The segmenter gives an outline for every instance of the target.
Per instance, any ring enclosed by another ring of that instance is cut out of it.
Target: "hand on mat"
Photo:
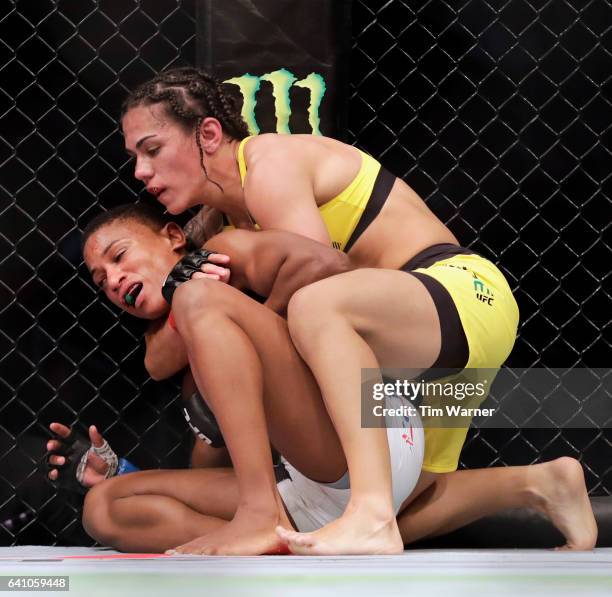
[[[231,258],[225,254],[215,253],[208,256],[209,263],[202,264],[201,271],[193,274],[192,278],[212,278],[227,283],[229,282],[231,273],[229,268],[227,267]]]
[[[109,466],[101,457],[91,451],[87,458],[87,463],[84,472],[82,486],[89,488],[104,480]],[[51,453],[48,457],[48,463],[54,467],[48,474],[49,480],[56,481],[60,473],[60,470],[64,465],[66,461],[65,455],[57,454],[63,452],[66,446],[61,439],[52,439],[47,442],[47,451]],[[71,428],[59,423],[51,423],[49,427],[51,431],[61,438],[65,439],[69,437],[71,432]],[[94,425],[89,427],[89,438],[93,446],[101,447],[104,443],[104,439]]]

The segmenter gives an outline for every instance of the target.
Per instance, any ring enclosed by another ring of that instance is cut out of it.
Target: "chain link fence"
[[[141,323],[120,313],[98,297],[81,262],[79,231],[96,212],[124,202],[135,201],[142,191],[133,174],[118,127],[119,107],[129,88],[172,65],[193,64],[195,57],[195,2],[163,0],[110,2],[4,2],[1,9],[0,149],[2,208],[0,217],[2,318],[0,448],[0,535],[2,543],[67,544],[92,544],[80,527],[80,500],[55,491],[45,480],[41,457],[50,421],[78,424],[82,430],[95,423],[118,453],[123,454],[143,468],[185,466],[188,460],[189,438],[176,401],[178,393],[176,383],[153,383],[142,366]]]
[[[520,336],[507,364],[517,367],[609,367],[611,362],[610,315],[611,200],[610,99],[612,64],[612,4],[608,1],[577,2],[553,1],[409,1],[396,0],[385,2],[357,1],[353,7],[352,93],[349,117],[351,140],[376,155],[388,169],[404,178],[465,245],[492,259],[506,272],[521,310]],[[593,494],[612,493],[612,433],[608,430],[504,430],[473,431],[462,453],[462,464],[470,467],[531,463],[567,454],[582,459],[589,487]]]
[[[521,309],[521,334],[510,361],[513,366],[603,367],[610,363],[609,312],[610,214],[610,96],[612,4],[605,0],[584,2],[354,0],[348,137],[413,186],[462,241],[501,265],[509,277]],[[2,544],[92,544],[80,526],[80,499],[56,493],[44,476],[43,455],[49,422],[99,426],[116,450],[143,468],[186,466],[191,441],[177,405],[177,384],[152,382],[144,372],[140,325],[99,299],[81,263],[78,232],[97,211],[140,197],[141,185],[134,180],[117,125],[118,109],[127,89],[167,67],[195,63],[196,0],[54,1],[20,2],[13,0],[0,7],[0,392],[0,540]],[[474,431],[464,449],[462,463],[469,467],[533,462],[564,454],[579,456],[586,467],[588,485],[594,495],[611,493],[612,434],[605,430],[518,430]]]

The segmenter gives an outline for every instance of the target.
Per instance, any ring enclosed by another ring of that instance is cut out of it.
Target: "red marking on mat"
[[[166,554],[149,554],[128,553],[124,554],[111,554],[89,555],[75,555],[59,556],[65,559],[76,559],[99,560],[133,559],[153,559],[157,558],[172,557]]]
[[[102,560],[143,559],[155,559],[165,557],[172,557],[165,554],[100,554],[96,555],[31,555],[9,556],[0,556],[0,561],[38,562],[45,562],[69,560]]]
[[[283,545],[272,551],[268,552],[262,555],[291,555],[292,552],[290,550],[288,545]]]

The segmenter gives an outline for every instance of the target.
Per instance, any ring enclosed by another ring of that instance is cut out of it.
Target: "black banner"
[[[348,63],[351,35],[351,0],[222,0],[200,0],[197,6],[197,64],[222,80],[232,84],[242,97],[242,112],[251,132],[311,133],[343,138],[346,130],[346,112],[348,96]]]

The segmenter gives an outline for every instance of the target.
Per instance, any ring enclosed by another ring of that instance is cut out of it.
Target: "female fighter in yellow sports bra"
[[[323,219],[333,247],[348,253],[355,242],[380,211],[394,184],[396,177],[380,166],[379,162],[364,152],[357,150],[361,158],[361,164],[357,173],[351,182],[341,192],[318,207],[320,215]],[[254,138],[250,136],[240,141],[238,148],[238,163],[241,181],[243,188],[247,173],[247,166],[245,158],[245,144]]]
[[[171,214],[202,204],[222,210],[238,229],[279,229],[303,235],[346,251],[358,269],[304,287],[291,298],[288,310],[289,330],[297,349],[314,374],[341,441],[348,463],[352,495],[344,515],[332,524],[306,536],[279,531],[295,553],[389,553],[401,548],[390,495],[390,475],[384,430],[361,428],[360,391],[363,369],[497,368],[505,361],[513,345],[518,325],[518,309],[506,280],[494,264],[459,245],[456,238],[405,182],[387,173],[375,160],[353,147],[329,138],[306,135],[265,135],[249,138],[246,126],[220,84],[206,73],[188,68],[165,72],[136,89],[124,103],[122,120],[126,149],[136,157],[135,175]],[[437,480],[436,474],[455,471],[467,428],[463,423],[459,429],[427,428],[423,473],[413,497]]]

